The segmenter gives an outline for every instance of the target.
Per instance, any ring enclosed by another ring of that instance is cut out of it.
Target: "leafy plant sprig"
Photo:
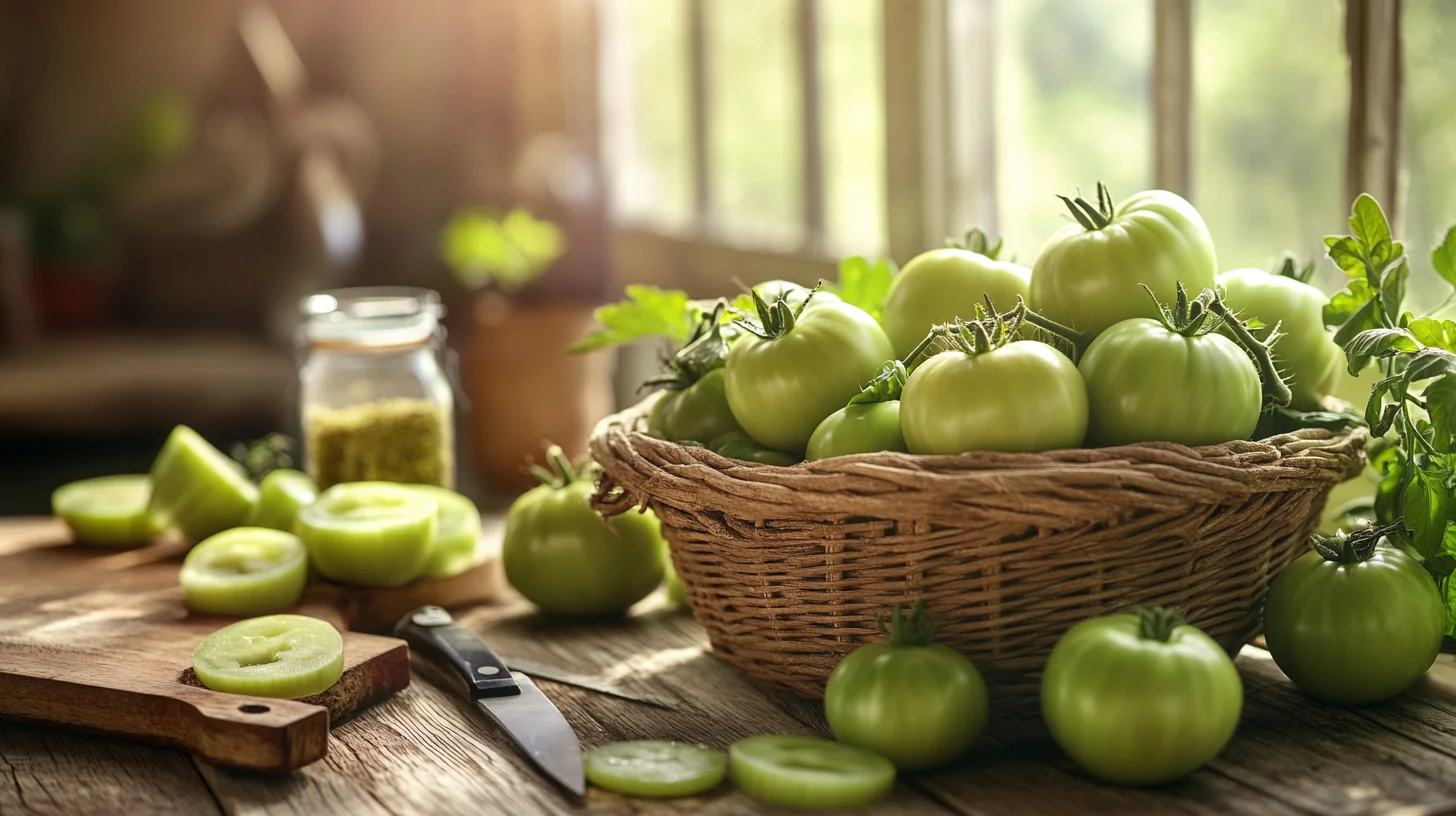
[[[1375,437],[1391,434],[1394,440],[1372,452],[1371,459],[1383,475],[1374,502],[1380,532],[1423,562],[1447,598],[1447,585],[1456,566],[1456,434],[1456,323],[1430,316],[1418,317],[1403,307],[1411,265],[1403,243],[1393,238],[1386,215],[1373,197],[1362,193],[1351,206],[1350,234],[1325,238],[1328,256],[1350,277],[1344,290],[1334,295],[1324,309],[1325,324],[1336,327],[1335,339],[1345,350],[1349,372],[1356,375],[1373,363],[1382,376],[1373,386],[1363,414]],[[1456,230],[1453,226],[1431,253],[1431,266],[1442,279],[1456,288]],[[1456,617],[1448,607],[1448,631]]]
[[[713,370],[723,366],[728,352],[728,340],[724,333],[727,302],[719,298],[711,312],[704,313],[685,344],[673,355],[665,357],[661,360],[666,373],[645,381],[639,390],[663,389],[682,390],[692,385]]]

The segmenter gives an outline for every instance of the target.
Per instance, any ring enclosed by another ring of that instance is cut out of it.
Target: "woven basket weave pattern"
[[[875,617],[892,606],[922,599],[941,621],[937,640],[969,656],[981,670],[997,699],[1014,708],[1034,703],[1040,669],[1060,634],[1083,618],[1140,605],[1174,604],[1232,653],[1257,630],[1265,593],[1274,574],[1303,552],[1332,485],[1361,468],[1364,434],[1307,430],[1266,440],[1197,448],[1164,443],[1031,454],[981,453],[950,457],[879,453],[825,460],[787,468],[748,464],[637,433],[650,407],[650,400],[598,424],[591,452],[606,474],[598,502],[605,512],[622,512],[641,502],[658,514],[694,613],[720,656],[754,677],[809,695],[819,695],[841,655],[878,636]]]

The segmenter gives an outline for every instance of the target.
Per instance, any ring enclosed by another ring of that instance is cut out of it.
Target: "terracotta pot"
[[[612,354],[568,355],[565,349],[592,326],[592,307],[574,302],[517,307],[497,295],[482,295],[473,304],[469,332],[462,355],[462,382],[472,408],[463,418],[471,425],[474,458],[485,483],[501,491],[521,491],[537,483],[528,465],[543,462],[546,443],[559,444],[573,460],[586,456],[588,436],[596,422],[612,410]]]

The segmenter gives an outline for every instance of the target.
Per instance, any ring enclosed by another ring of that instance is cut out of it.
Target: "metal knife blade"
[[[584,796],[585,784],[579,739],[561,713],[526,675],[508,670],[505,663],[472,631],[455,623],[447,611],[437,606],[425,606],[411,613],[396,624],[393,634],[409,643],[412,657],[441,674],[497,724],[541,771],[578,798]]]
[[[584,776],[582,754],[577,735],[555,706],[536,686],[526,674],[513,672],[514,678],[520,687],[520,695],[482,698],[475,701],[477,706],[494,720],[538,767],[578,797],[584,796]]]
[[[502,654],[502,658],[510,670],[525,673],[534,677],[599,693],[668,710],[675,710],[678,704],[670,700],[629,690],[612,682],[526,659]]]

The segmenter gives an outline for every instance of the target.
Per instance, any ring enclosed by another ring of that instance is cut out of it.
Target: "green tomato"
[[[1172,192],[1157,190],[1136,193],[1115,207],[1105,227],[1090,229],[1078,222],[1068,223],[1049,238],[1032,266],[1027,305],[1048,318],[1081,331],[1097,333],[1128,317],[1157,317],[1156,307],[1138,284],[1147,284],[1162,302],[1173,302],[1178,281],[1194,294],[1214,285],[1217,268],[1214,245],[1203,219],[1190,203]]]
[[[648,428],[649,435],[668,440],[680,442],[692,441],[706,443],[729,432],[741,430],[729,407],[724,389],[725,373],[720,367],[709,372],[696,382],[684,389],[666,391],[654,406],[649,417]]]
[[[1231,739],[1242,713],[1243,691],[1240,677],[1231,659],[1215,641],[1170,613],[1157,609],[1090,619],[1076,625],[1058,641],[1044,669],[1041,698],[1043,718],[1057,743],[1082,767],[1105,780],[1132,785],[1157,785],[1183,777],[1215,757]]]
[[[518,498],[507,513],[502,551],[503,566],[509,583],[545,613],[566,616],[591,616],[621,613],[662,584],[666,549],[656,517],[649,511],[623,513],[606,522],[589,503],[595,489],[592,482],[570,473],[557,483],[539,485]]]
[[[770,340],[747,333],[731,346],[726,363],[726,395],[734,418],[754,440],[771,449],[802,453],[820,421],[848,403],[893,355],[889,341],[875,320],[861,309],[841,302],[828,302],[803,310],[794,326]]]
[[[885,451],[908,451],[900,425],[900,403],[897,399],[882,402],[863,404],[851,404],[825,418],[815,430],[808,443],[806,459],[812,461],[837,456]]]
[[[1257,269],[1238,269],[1218,275],[1217,283],[1224,289],[1225,302],[1243,321],[1254,317],[1266,325],[1253,331],[1262,342],[1278,323],[1280,334],[1272,349],[1274,359],[1292,392],[1291,408],[1304,411],[1320,410],[1323,399],[1332,393],[1340,383],[1345,360],[1342,349],[1334,343],[1332,333],[1326,329],[1323,320],[1323,308],[1328,299],[1318,288],[1295,279]]]
[[[920,454],[957,454],[977,450],[1027,452],[1080,447],[1088,426],[1088,398],[1082,378],[1070,360],[1052,347],[1041,342],[1022,340],[976,355],[957,350],[941,352],[918,367],[909,377],[901,398],[901,426],[909,452]]]
[[[1281,573],[1272,585],[1264,617],[1266,644],[1277,665],[1305,694],[1328,703],[1355,705],[1377,702],[1397,695],[1419,680],[1433,663],[1441,647],[1446,621],[1445,606],[1432,578],[1419,562],[1394,547],[1378,546],[1367,560],[1342,563],[1314,551],[1304,554]]]
[[[892,642],[863,645],[843,658],[830,677],[825,691],[825,710],[830,727],[838,741],[885,756],[902,772],[942,767],[964,754],[985,728],[989,712],[987,688],[975,666],[962,655],[946,647],[929,643],[929,632],[922,638],[897,636],[898,627],[890,632]]]
[[[1190,338],[1168,329],[1157,320],[1137,318],[1120,322],[1103,332],[1089,345],[1078,367],[1085,381],[1090,407],[1090,424],[1086,441],[1093,446],[1109,446],[1151,441],[1174,442],[1192,446],[1217,444],[1250,437],[1257,425],[1262,403],[1262,388],[1257,368],[1240,345],[1217,332]]]
[[[885,797],[893,790],[896,773],[894,765],[882,756],[847,745],[807,736],[770,734],[750,737],[731,744],[729,754],[732,778],[739,789],[753,797],[769,803],[804,810],[842,810],[862,807]]]
[[[915,257],[894,278],[883,307],[882,323],[898,358],[903,359],[927,336],[932,326],[959,318],[974,319],[977,305],[984,306],[984,296],[989,295],[997,309],[1004,312],[1014,306],[1018,297],[1026,298],[1029,291],[1030,270],[1018,264],[997,261],[975,252],[957,248],[942,248],[929,251]]]
[[[743,431],[735,431],[723,435],[715,439],[708,445],[709,449],[721,456],[741,461],[778,466],[792,466],[802,461],[801,457],[764,447]]]
[[[106,547],[124,548],[146,545],[157,531],[148,512],[151,483],[147,475],[131,474],[97,477],[69,483],[55,490],[52,495],[53,513],[65,521],[77,543]]]

